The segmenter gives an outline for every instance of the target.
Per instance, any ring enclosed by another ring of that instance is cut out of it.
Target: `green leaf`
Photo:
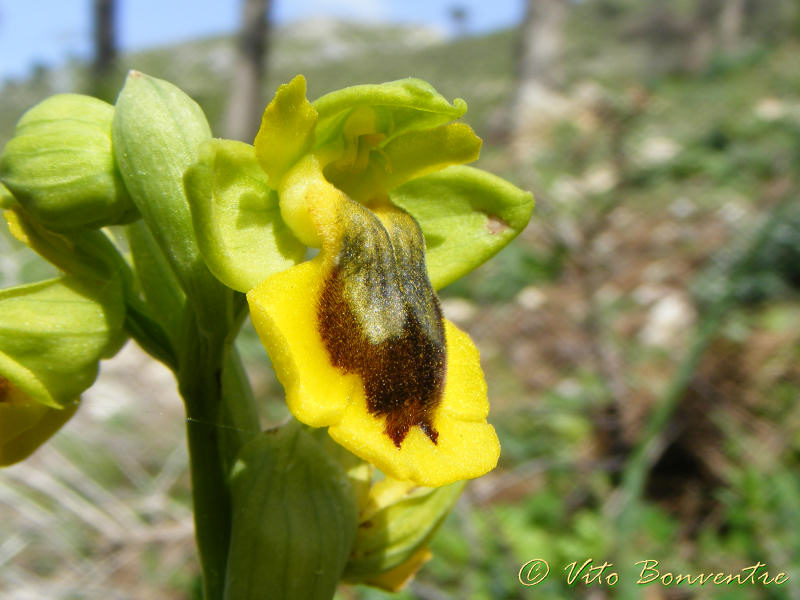
[[[233,515],[225,594],[225,600],[330,600],[333,596],[350,552],[357,525],[357,510],[351,488],[344,470],[298,423],[294,422],[278,430],[263,433],[244,446],[234,467],[231,482]]]
[[[372,84],[352,86],[326,94],[312,103],[319,115],[316,133],[318,145],[324,144],[340,134],[345,123],[352,112],[359,107],[370,107],[375,113],[376,131],[386,134],[389,139],[407,131],[434,127],[459,118],[467,111],[467,104],[461,99],[457,99],[451,104],[428,83],[419,79],[408,78],[381,84]]]
[[[118,279],[95,285],[68,276],[61,278],[18,287],[0,290],[0,375],[37,402],[56,408],[68,406],[93,383],[97,373],[99,360],[119,347],[119,337],[124,317],[124,308]]]
[[[426,239],[426,260],[432,284],[437,289],[444,287],[486,261],[506,245],[525,228],[530,218],[534,204],[532,195],[498,177],[472,167],[452,166],[444,170],[411,181],[393,190],[390,195],[393,201],[413,215],[420,225]]]
[[[281,85],[278,89],[275,96],[263,113],[261,125],[255,139],[256,155],[261,166],[267,174],[272,187],[277,187],[285,172],[304,154],[310,149],[314,141],[317,114],[306,98],[306,81],[302,75],[298,75],[290,83]]]
[[[185,185],[191,207],[194,226],[200,250],[211,272],[226,285],[238,291],[246,292],[255,287],[273,273],[289,268],[304,258],[305,246],[298,241],[282,220],[276,192],[268,186],[267,177],[257,161],[254,146],[229,140],[212,140],[202,147],[199,161],[186,172]]]

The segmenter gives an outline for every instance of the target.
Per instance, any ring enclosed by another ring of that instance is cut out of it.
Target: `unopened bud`
[[[0,179],[24,208],[50,230],[65,231],[82,227],[93,228],[132,221],[138,214],[124,186],[112,153],[111,130],[114,107],[100,100],[79,94],[61,94],[50,97],[26,112],[17,124],[14,136],[8,143],[0,156]]]

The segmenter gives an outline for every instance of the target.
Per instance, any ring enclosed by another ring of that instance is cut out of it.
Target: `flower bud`
[[[91,97],[74,94],[60,94],[49,98],[27,111],[18,122],[14,136],[8,143],[0,156],[0,178],[21,205],[45,226],[56,231],[65,231],[81,227],[94,228],[112,224],[128,222],[136,218],[137,212],[123,184],[114,159],[111,140],[111,127],[114,109],[111,105]]]
[[[97,374],[99,360],[119,348],[124,312],[118,283],[114,280],[93,285],[70,276],[52,280],[0,290],[0,467],[23,460],[58,430],[76,411],[80,394],[93,383]]]
[[[23,460],[54,434],[75,412],[79,403],[75,401],[62,408],[55,408],[41,404],[31,399],[4,377],[0,376],[0,466],[6,466]]]
[[[119,287],[116,281],[100,283],[94,286],[71,277],[57,279],[0,290],[0,376],[22,395],[31,401],[57,409],[61,409],[72,405],[82,392],[92,384],[97,374],[99,360],[118,348],[124,313]]]
[[[355,542],[343,577],[348,581],[364,583],[395,591],[403,585],[429,557],[427,544],[449,512],[465,485],[464,481],[437,488],[416,487],[412,483],[386,479],[372,486],[366,505],[362,508]]]

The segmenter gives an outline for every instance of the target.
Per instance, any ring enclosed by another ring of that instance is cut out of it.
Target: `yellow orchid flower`
[[[439,486],[484,474],[496,466],[501,446],[487,418],[489,407],[478,351],[467,335],[443,317],[434,287],[445,285],[494,254],[525,226],[532,210],[531,195],[479,170],[455,165],[477,159],[481,141],[467,125],[451,122],[466,112],[464,101],[447,102],[426,83],[412,79],[372,86],[356,86],[328,94],[311,104],[305,97],[305,80],[300,76],[280,88],[266,110],[254,146],[222,140],[211,141],[201,151],[201,160],[184,177],[201,251],[211,271],[229,286],[247,292],[252,320],[286,392],[288,406],[295,418],[313,427],[326,427],[333,440],[394,478],[425,486]],[[305,245],[320,249],[313,259],[300,263]],[[435,263],[426,265],[426,251]]]
[[[489,406],[477,350],[467,336],[443,317],[425,268],[423,235],[412,217],[383,198],[368,208],[354,201],[322,178],[318,160],[311,155],[286,175],[278,195],[304,194],[313,200],[297,210],[307,210],[322,245],[317,258],[273,275],[247,294],[253,321],[286,392],[288,406],[296,419],[316,427],[328,426],[330,435],[349,450],[397,479],[409,479],[421,485],[436,486],[481,475],[495,467],[500,446],[492,426],[486,423]]]

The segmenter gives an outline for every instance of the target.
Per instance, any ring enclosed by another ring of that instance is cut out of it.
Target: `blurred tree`
[[[260,124],[261,115],[266,104],[262,91],[266,68],[266,58],[270,25],[270,11],[273,0],[242,0],[242,26],[238,42],[238,50],[231,91],[224,123],[225,137],[252,142]]]
[[[557,91],[563,83],[562,57],[564,44],[564,27],[569,0],[526,0],[525,16],[520,28],[516,59],[517,71],[517,85],[510,112],[509,127],[512,137],[512,146],[516,148],[514,152],[518,159],[528,153],[527,143],[536,135],[541,119],[550,120],[548,116],[557,96]]]
[[[517,59],[519,83],[519,89],[542,86],[556,88],[562,83],[562,70],[561,59],[564,43],[563,28],[568,4],[567,0],[526,0],[526,11],[522,26]]]
[[[459,4],[449,6],[448,13],[452,22],[457,36],[461,37],[466,34],[469,17],[469,12],[466,6]]]
[[[672,72],[685,70],[687,65],[695,61],[694,56],[700,57],[700,50],[709,45],[704,42],[711,40],[702,36],[698,37],[692,35],[695,29],[691,17],[676,10],[675,5],[667,0],[657,0],[648,4],[646,10],[631,24],[626,33],[632,38],[642,40],[649,49],[646,72],[649,77],[659,77]],[[702,0],[698,4],[697,14],[705,14],[712,0]]]
[[[722,5],[719,12],[719,33],[721,49],[724,51],[730,51],[735,50],[739,43],[741,37],[745,15],[745,10],[746,4],[745,0],[726,0]]]
[[[114,72],[117,55],[117,44],[115,22],[116,5],[115,0],[93,0],[93,34],[94,56],[90,76],[90,92],[100,98],[113,101],[114,91],[119,87],[108,82]]]

